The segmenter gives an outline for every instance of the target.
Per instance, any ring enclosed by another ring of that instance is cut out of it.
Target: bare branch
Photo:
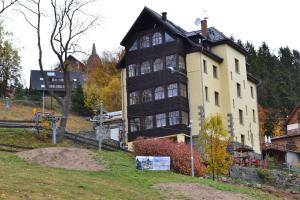
[[[0,15],[1,14],[7,9],[19,1],[17,0],[11,0],[7,3],[6,4],[6,0],[1,0],[2,4],[0,11]]]

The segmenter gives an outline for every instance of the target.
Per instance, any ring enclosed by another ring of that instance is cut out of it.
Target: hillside
[[[19,102],[18,101],[14,102],[11,103],[11,108],[8,110],[5,109],[5,105],[2,100],[1,102],[0,100],[0,120],[32,120],[33,116],[32,109],[36,107],[39,111],[40,110],[42,109],[35,106],[29,102],[24,103],[23,101]],[[85,118],[71,113],[69,116],[69,120],[67,126],[68,131],[76,132],[88,130],[92,130],[92,126],[91,122],[87,121]],[[46,108],[45,112],[50,112],[50,110]],[[58,108],[56,114],[59,115]]]

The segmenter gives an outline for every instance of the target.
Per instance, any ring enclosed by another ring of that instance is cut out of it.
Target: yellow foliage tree
[[[215,115],[210,117],[206,119],[203,126],[203,131],[202,129],[200,137],[200,142],[203,148],[205,156],[204,157],[207,163],[207,171],[212,174],[214,180],[216,175],[228,174],[231,165],[233,160],[232,156],[228,153],[227,148],[230,142],[230,138],[227,130],[223,126],[222,120],[220,114]]]

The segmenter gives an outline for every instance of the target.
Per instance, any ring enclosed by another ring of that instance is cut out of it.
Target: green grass
[[[155,183],[184,182],[188,182],[204,184],[218,189],[241,193],[260,199],[276,199],[275,197],[257,190],[245,187],[221,183],[207,179],[193,178],[169,172],[139,171],[135,170],[134,158],[129,153],[121,152],[111,152],[103,151],[100,153],[96,152],[95,159],[100,160],[98,156],[104,158],[105,162],[108,166],[108,170],[101,172],[92,172],[60,169],[41,166],[28,163],[22,160],[15,154],[0,152],[0,199],[110,199],[163,199],[160,193],[152,187]],[[50,138],[37,136],[35,132],[27,129],[0,129],[0,143],[11,143],[25,146],[40,147],[47,147],[52,146]],[[59,146],[70,146],[70,144],[66,143]]]

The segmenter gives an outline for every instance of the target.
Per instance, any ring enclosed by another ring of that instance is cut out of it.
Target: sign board
[[[170,169],[170,157],[151,156],[150,156],[136,156],[136,168],[139,170],[154,170],[165,171],[169,171]]]

